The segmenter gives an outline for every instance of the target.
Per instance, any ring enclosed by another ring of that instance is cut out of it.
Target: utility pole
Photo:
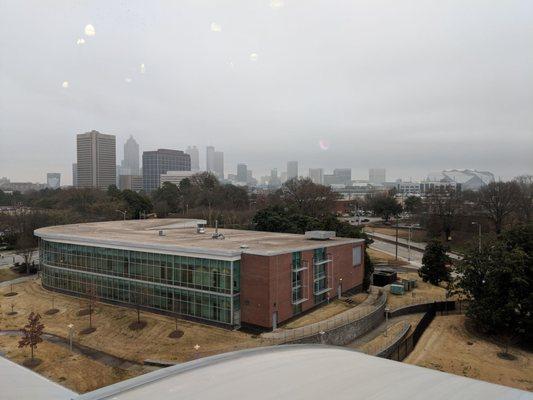
[[[398,228],[399,220],[397,216],[396,218],[396,234],[395,251],[395,260],[398,260],[398,232],[399,226]]]
[[[408,230],[408,261],[411,261],[411,231],[412,225],[409,225]]]
[[[477,225],[478,227],[478,251],[481,255],[482,249],[482,230],[481,223],[475,221],[471,223],[473,224],[471,225]]]

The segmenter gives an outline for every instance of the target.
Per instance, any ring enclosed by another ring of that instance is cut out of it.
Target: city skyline
[[[0,131],[0,173],[18,181],[43,181],[48,170],[69,176],[75,153],[74,135],[94,129],[117,136],[117,143],[123,143],[131,133],[145,150],[168,148],[184,149],[194,143],[200,150],[210,144],[225,151],[225,166],[247,163],[257,176],[297,158],[300,169],[351,167],[355,177],[372,165],[384,166],[395,177],[409,177],[449,168],[472,168],[491,171],[503,179],[532,172],[533,124],[533,95],[527,88],[533,86],[532,61],[528,55],[533,45],[533,3],[525,1],[496,2],[468,7],[453,1],[439,2],[439,7],[419,1],[407,5],[388,0],[384,4],[335,2],[292,3],[273,9],[266,3],[237,2],[222,8],[214,4],[162,3],[159,8],[131,1],[126,11],[123,4],[58,2],[54,7],[34,1],[31,14],[12,3],[4,1],[0,21],[5,34],[0,37],[0,58],[1,84]],[[76,43],[88,23],[94,27],[83,42]],[[120,55],[112,44],[121,43]]]

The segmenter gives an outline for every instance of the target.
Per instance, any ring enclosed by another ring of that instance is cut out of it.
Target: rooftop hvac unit
[[[329,240],[335,238],[336,234],[335,231],[325,231],[318,230],[314,231],[306,231],[305,234],[305,238],[309,240]]]

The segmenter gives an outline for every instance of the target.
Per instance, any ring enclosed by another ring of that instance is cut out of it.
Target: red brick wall
[[[250,324],[272,329],[272,315],[274,311],[278,311],[278,324],[293,317],[292,294],[292,253],[288,253],[271,257],[243,254],[241,261],[241,321],[246,324]],[[342,279],[342,291],[344,292],[354,287],[361,285],[363,278],[364,264],[364,250],[362,250],[362,264],[356,267],[352,266],[352,249],[363,244],[346,244],[327,248],[327,253],[331,255],[333,262],[327,267],[331,268],[328,284],[331,288],[328,294],[331,300],[337,296],[337,288],[341,277]],[[308,285],[303,294],[309,299],[302,304],[302,311],[306,311],[315,306],[313,292],[313,251],[302,251],[302,260],[306,260],[308,269],[303,272],[303,280]]]

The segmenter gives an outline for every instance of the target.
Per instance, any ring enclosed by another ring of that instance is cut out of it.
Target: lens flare
[[[128,84],[132,82],[132,78],[127,77],[126,79],[125,77],[125,82],[128,83]]]
[[[330,145],[329,141],[325,139],[321,139],[320,141],[319,139],[319,147],[323,150],[325,151],[329,149]]]
[[[283,1],[281,0],[271,0],[270,3],[270,7],[273,9],[279,9],[283,7],[284,5]]]
[[[95,29],[93,25],[89,24],[85,26],[84,31],[85,35],[88,36],[95,36]]]
[[[140,66],[140,72],[141,74],[145,74],[146,70],[145,68],[145,64],[143,62]]]
[[[68,81],[64,81],[62,84],[62,88],[66,89],[67,88],[69,87],[69,83]]]
[[[212,22],[210,28],[212,32],[221,32],[221,26],[218,24],[214,22]]]
[[[78,44],[76,45],[81,45],[85,44],[85,40],[83,38],[79,38],[76,43]]]
[[[256,53],[251,53],[249,57],[250,59],[250,61],[254,62],[258,60],[258,54]]]

